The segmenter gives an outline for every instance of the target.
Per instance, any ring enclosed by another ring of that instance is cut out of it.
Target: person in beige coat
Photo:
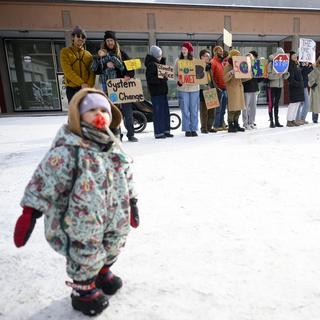
[[[240,131],[242,132],[246,130],[240,127],[239,123],[239,119],[241,112],[245,107],[244,89],[241,79],[236,79],[233,68],[233,63],[232,56],[240,56],[240,51],[233,49],[229,52],[229,56],[228,60],[229,64],[224,67],[224,81],[225,81],[228,98],[228,132],[235,132]]]
[[[318,115],[320,112],[320,55],[316,61],[316,65],[308,76],[308,84],[310,88],[310,111],[312,111],[312,119],[314,123],[318,123]]]

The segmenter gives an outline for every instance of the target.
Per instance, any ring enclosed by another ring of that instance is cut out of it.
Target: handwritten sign
[[[166,65],[158,64],[157,66],[158,74],[158,78],[161,79],[165,78],[165,77],[169,80],[174,80],[174,74],[173,67],[168,65]]]
[[[121,78],[117,79],[109,80],[107,82],[107,87],[108,95],[111,101],[116,104],[120,103],[139,102],[143,101],[144,99],[141,81],[140,79],[130,79],[129,81],[125,81]]]
[[[244,56],[234,56],[232,57],[233,61],[233,67],[235,74],[235,78],[240,79],[250,79],[252,78],[252,74],[251,61],[250,57]]]
[[[186,84],[194,85],[197,84],[207,84],[208,82],[207,75],[205,69],[206,65],[205,62],[199,59],[188,60],[186,59],[182,59],[178,60],[178,78],[181,83]]]
[[[257,59],[256,61],[255,59],[252,65],[252,72],[253,78],[267,78],[268,74],[268,60],[266,59]]]
[[[316,59],[316,42],[313,40],[312,39],[300,38],[299,45],[299,60],[300,62],[304,62],[315,63]]]
[[[232,34],[228,31],[225,29],[223,29],[223,42],[226,46],[231,47],[232,45]]]
[[[218,96],[216,88],[210,88],[212,89],[204,90],[203,89],[203,94],[205,102],[207,109],[217,108],[220,105]]]
[[[125,60],[124,63],[126,67],[127,70],[129,71],[139,69],[141,68],[141,60],[139,59],[133,59],[129,60]]]

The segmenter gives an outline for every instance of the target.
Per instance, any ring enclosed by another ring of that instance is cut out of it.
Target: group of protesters
[[[186,137],[194,137],[198,136],[200,112],[200,130],[201,134],[215,133],[219,131],[240,132],[257,128],[255,120],[260,81],[265,81],[267,86],[269,123],[270,128],[283,127],[279,120],[279,103],[285,79],[289,84],[289,102],[286,125],[290,127],[299,126],[307,123],[306,118],[308,112],[312,110],[312,121],[317,124],[320,110],[320,56],[315,64],[307,63],[299,63],[297,54],[291,50],[288,70],[283,73],[277,73],[273,67],[273,59],[278,54],[284,53],[283,48],[277,48],[276,52],[269,56],[267,78],[259,78],[243,79],[236,77],[233,65],[233,57],[240,56],[240,51],[232,48],[228,53],[220,46],[215,46],[211,52],[206,49],[200,50],[199,57],[205,64],[205,71],[208,80],[206,84],[192,84],[182,82],[178,75],[178,66],[179,60],[195,60],[194,49],[190,42],[184,42],[181,47],[180,53],[175,62],[174,69],[177,86],[177,95],[182,117],[182,129]],[[124,62],[130,59],[126,53],[121,49],[114,31],[106,31],[100,50],[93,56],[85,49],[86,33],[81,27],[77,26],[72,33],[72,43],[70,47],[61,49],[61,63],[65,78],[66,92],[69,103],[74,94],[83,88],[95,86],[95,75],[99,75],[103,90],[107,95],[106,82],[111,79],[123,78],[125,82],[135,76],[134,70],[128,71]],[[168,99],[168,77],[158,77],[158,64],[166,65],[166,60],[160,47],[153,45],[145,59],[147,85],[151,98],[153,116],[154,134],[156,139],[172,138],[170,131],[170,117]],[[123,103],[118,105],[122,112],[128,140],[132,142],[139,141],[134,135],[132,103]],[[219,106],[211,109],[207,107],[203,92],[215,87],[219,101]],[[247,53],[252,63],[259,58],[257,51],[253,50]],[[241,114],[243,127],[241,127],[239,121]]]

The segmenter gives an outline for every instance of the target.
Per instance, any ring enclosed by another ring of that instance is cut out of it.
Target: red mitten
[[[15,226],[14,235],[14,242],[16,246],[18,248],[25,245],[25,244],[28,240],[34,228],[36,221],[36,219],[42,216],[42,213],[32,208],[28,207],[24,207],[23,210],[22,214],[18,219]]]
[[[137,205],[137,200],[136,198],[132,198],[131,200],[130,198],[130,224],[133,228],[137,228],[139,225],[139,217],[138,210],[139,212]]]

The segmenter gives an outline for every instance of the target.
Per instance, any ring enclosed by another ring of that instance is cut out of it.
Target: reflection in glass
[[[53,60],[51,43],[50,41],[28,40],[6,40],[6,46],[10,77],[14,100],[15,111],[36,110],[60,110],[60,106],[57,85],[55,69]]]

